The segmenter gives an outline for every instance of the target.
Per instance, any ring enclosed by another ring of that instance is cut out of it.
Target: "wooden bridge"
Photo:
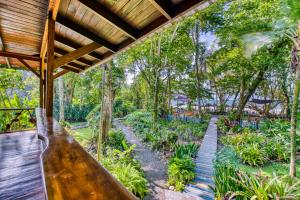
[[[80,73],[92,67],[100,65],[108,61],[114,56],[130,47],[183,16],[204,8],[217,0],[123,0],[117,1],[101,0],[0,0],[0,64],[9,68],[24,68],[31,71],[39,79],[40,97],[40,107],[37,111],[37,130],[5,134],[0,135],[0,199],[112,199],[134,199],[136,198],[119,183],[95,160],[86,152],[80,146],[53,118],[53,83],[55,79],[69,72]]]

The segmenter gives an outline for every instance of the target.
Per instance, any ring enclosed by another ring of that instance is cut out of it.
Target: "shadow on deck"
[[[41,149],[40,142],[37,137],[37,131],[26,131],[22,132],[18,132],[0,135],[0,199],[10,200],[21,199],[38,199],[40,200],[45,199],[44,187],[43,186],[43,181],[40,164],[40,159]]]

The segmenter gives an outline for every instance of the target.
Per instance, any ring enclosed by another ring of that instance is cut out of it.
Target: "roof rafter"
[[[79,2],[80,2],[91,10],[99,16],[103,18],[116,27],[125,33],[129,36],[134,39],[137,39],[139,35],[139,30],[133,27],[117,15],[116,14],[112,12],[103,5],[100,3],[94,0],[79,0]]]
[[[97,42],[100,46],[99,47],[103,46],[112,51],[115,52],[117,51],[117,46],[99,36],[88,30],[82,27],[74,22],[63,16],[58,14],[57,19],[56,21],[62,25],[84,36],[90,39],[95,42]]]
[[[4,51],[5,51],[5,46],[4,41],[0,32],[0,41],[2,45],[1,46],[1,50]],[[7,57],[5,57],[6,62],[8,67],[11,68],[10,61],[9,63],[9,58]]]
[[[54,69],[66,64],[72,61],[73,60],[77,59],[84,55],[89,53],[101,47],[101,45],[95,42],[94,42],[87,45],[73,51],[56,59],[55,58],[54,65]]]
[[[41,59],[41,58],[34,56],[17,53],[14,53],[10,52],[0,51],[0,56],[12,58],[18,58],[28,60],[36,61],[40,61]]]
[[[54,48],[55,53],[57,53],[63,56],[69,53],[69,52],[64,50],[57,47]],[[87,65],[91,65],[93,62],[84,58],[80,58],[80,57],[76,59],[73,60],[76,60],[82,63]]]
[[[56,35],[55,37],[55,41],[56,41],[72,48],[77,49],[82,47],[83,46],[66,38],[59,35]],[[102,58],[104,57],[100,54],[96,52],[92,52],[87,55],[89,55],[100,60],[104,59]]]
[[[39,78],[40,78],[40,74],[36,72],[37,71],[33,69],[27,62],[20,58],[17,59],[28,69],[32,72]]]
[[[65,70],[71,71],[75,73],[80,73],[81,70],[75,69],[69,66],[65,66],[67,65],[63,66],[60,68],[65,69],[67,69]]]
[[[61,71],[54,74],[53,77],[54,79],[58,78],[63,75],[69,72],[69,70],[64,69],[62,70]]]
[[[174,16],[172,12],[172,8],[170,6],[171,4],[170,3],[166,3],[166,0],[147,0],[158,10],[159,10],[160,13],[165,16],[165,18],[169,20]]]

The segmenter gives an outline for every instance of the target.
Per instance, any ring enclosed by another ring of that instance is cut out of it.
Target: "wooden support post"
[[[40,94],[40,99],[39,104],[40,108],[44,108],[44,82],[42,76],[40,76],[40,90],[39,88],[40,92],[39,90]],[[42,74],[42,71],[41,72]]]
[[[40,79],[40,83],[39,87],[40,86],[39,90],[40,94],[39,104],[40,108],[43,108],[44,106],[44,88],[43,73],[43,64],[42,62],[44,61],[41,61],[40,64],[40,71],[39,75],[40,73],[39,81]]]
[[[50,11],[48,18],[48,36],[47,55],[47,63],[46,82],[46,98],[47,96],[46,105],[46,116],[51,117],[53,116],[53,80],[54,60],[54,47],[55,27],[55,21],[51,18],[52,14]]]
[[[43,82],[43,91],[44,97],[43,108],[46,108],[47,100],[47,94],[46,90],[47,92],[46,85],[46,70],[43,70],[44,77]]]

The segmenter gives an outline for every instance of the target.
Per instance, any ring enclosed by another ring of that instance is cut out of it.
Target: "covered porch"
[[[0,134],[0,199],[135,199],[136,197],[125,189],[119,182],[78,144],[72,136],[67,133],[53,117],[53,85],[55,79],[67,73],[83,73],[90,68],[104,64],[114,56],[129,48],[186,15],[205,8],[215,1],[213,0],[204,1],[198,0],[171,0],[167,1],[151,0],[110,1],[106,0],[95,1],[91,0],[27,0],[21,1],[9,0],[0,2],[0,36],[1,40],[0,63],[3,67],[14,68],[25,68],[33,73],[39,80],[40,108],[36,108],[36,129],[29,131],[24,131]]]

